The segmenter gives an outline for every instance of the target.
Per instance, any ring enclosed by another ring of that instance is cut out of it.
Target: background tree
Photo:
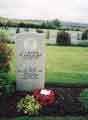
[[[59,29],[61,26],[61,24],[59,20],[57,19],[56,19],[52,21],[52,24],[55,29]]]
[[[85,30],[82,34],[82,40],[88,40],[88,30]]]
[[[71,37],[69,33],[64,31],[60,32],[57,33],[56,44],[59,45],[70,45],[71,43]]]
[[[12,50],[11,49],[8,45],[8,41],[10,40],[10,36],[8,32],[5,30],[0,30],[0,71],[3,72],[8,72],[10,69],[10,63]]]
[[[9,75],[9,72],[11,68],[10,67],[10,63],[12,56],[12,50],[10,46],[7,41],[10,40],[10,35],[7,31],[2,29],[1,31],[0,29],[0,94],[4,96],[6,96],[13,92],[14,87],[12,87],[13,83],[13,81],[9,80],[9,76],[8,78]]]
[[[61,25],[60,21],[57,19],[50,21],[45,21],[41,24],[41,28],[50,29],[60,29]]]

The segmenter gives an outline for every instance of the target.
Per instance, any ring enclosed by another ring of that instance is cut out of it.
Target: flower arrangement
[[[52,106],[56,101],[56,95],[54,91],[53,90],[45,89],[37,89],[33,91],[32,95],[26,95],[26,96],[21,98],[17,103],[17,111],[19,112],[23,112],[24,114],[35,115],[39,113],[42,109],[44,107]]]
[[[46,89],[36,89],[35,91],[34,89],[33,95],[38,102],[43,106],[45,106],[53,104],[55,101],[55,95],[54,91]]]
[[[41,106],[38,102],[39,101],[36,101],[34,97],[29,95],[24,96],[26,97],[21,98],[21,99],[17,104],[17,108],[18,112],[23,112],[25,114],[33,115],[34,114],[38,114],[39,110],[40,110]]]

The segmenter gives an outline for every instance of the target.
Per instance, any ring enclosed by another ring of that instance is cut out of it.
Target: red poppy
[[[53,90],[43,89],[36,89],[35,91],[34,89],[33,95],[37,101],[39,101],[40,104],[46,106],[46,105],[50,105],[54,103],[55,101],[55,94]]]

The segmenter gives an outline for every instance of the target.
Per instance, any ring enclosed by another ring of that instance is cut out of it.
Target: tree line
[[[60,29],[61,27],[61,22],[57,19],[49,21],[47,20],[48,21],[43,21],[38,23],[34,22],[27,22],[23,21],[17,22],[18,21],[7,20],[7,22],[0,21],[0,27],[6,27],[4,28],[13,27],[18,27],[29,28],[33,28],[46,29]]]

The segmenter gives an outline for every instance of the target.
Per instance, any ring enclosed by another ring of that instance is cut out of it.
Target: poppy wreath
[[[45,106],[50,105],[54,103],[56,99],[54,91],[46,89],[43,90],[49,91],[49,94],[45,95],[46,94],[41,94],[41,91],[44,89],[37,89],[33,91],[33,95],[38,102],[43,106]]]

